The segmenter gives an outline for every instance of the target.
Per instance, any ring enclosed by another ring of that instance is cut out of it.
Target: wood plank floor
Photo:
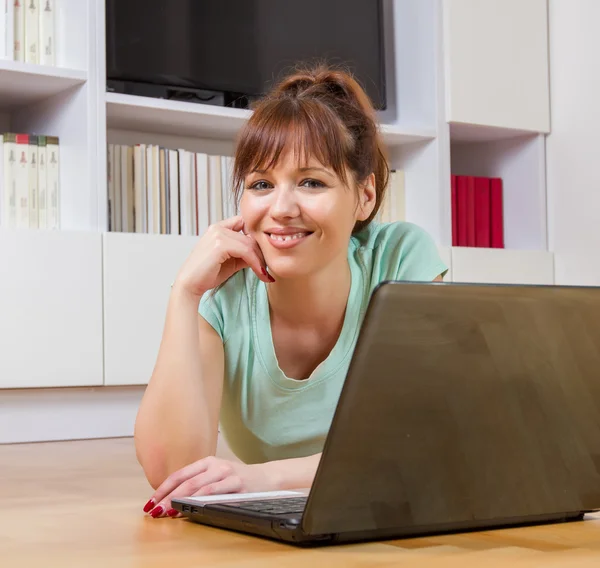
[[[600,516],[591,516],[584,522],[462,534],[305,550],[245,535],[200,526],[182,519],[153,519],[143,514],[142,509],[151,492],[135,459],[132,439],[100,440],[0,446],[0,567],[77,568],[163,567],[168,565],[229,567],[358,567],[375,566],[430,567],[509,566],[514,567],[600,567]]]

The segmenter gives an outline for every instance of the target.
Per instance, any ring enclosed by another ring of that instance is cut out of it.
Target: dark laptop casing
[[[600,289],[587,287],[384,282],[373,293],[303,515],[280,517],[248,513],[222,503],[197,507],[185,499],[173,501],[173,506],[195,521],[297,543],[310,544],[371,540],[579,519],[587,512],[600,509]]]

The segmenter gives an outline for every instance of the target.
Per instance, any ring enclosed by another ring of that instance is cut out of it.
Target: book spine
[[[9,1],[10,0],[2,0],[0,7],[0,59],[7,59],[7,8]]]
[[[4,154],[3,158],[4,164],[4,195],[2,221],[4,226],[8,228],[16,228],[17,224],[17,190],[16,185],[17,177],[16,173],[17,167],[17,158],[16,135],[12,133],[6,133],[4,136]]]
[[[476,218],[475,222],[476,232],[476,247],[490,248],[491,239],[490,216],[490,182],[489,178],[481,177],[475,177],[475,212]]]
[[[113,212],[113,218],[114,222],[113,227],[113,231],[120,232],[122,228],[121,219],[121,144],[113,144],[113,189],[114,193]]]
[[[154,217],[153,198],[154,192],[153,159],[153,148],[151,144],[146,147],[146,179],[146,232],[150,234],[154,233]]]
[[[468,185],[466,176],[458,175],[457,178],[457,233],[458,237],[457,246],[461,247],[468,246],[468,227],[467,204]]]
[[[142,205],[143,179],[142,170],[143,166],[142,157],[142,149],[140,144],[135,144],[133,151],[133,160],[134,164],[133,169],[134,199],[134,209],[135,213],[134,222],[134,228],[136,233],[141,233],[143,224],[142,221],[142,216],[143,210]]]
[[[17,204],[17,228],[29,228],[29,136],[25,134],[16,134],[16,155],[17,159],[16,180]]]
[[[475,180],[474,176],[467,176],[467,247],[476,247],[475,208]]]
[[[129,192],[128,181],[129,177],[128,158],[128,145],[120,145],[120,173],[121,207],[120,211],[121,215],[121,232],[129,232],[130,228],[128,223],[129,203]]]
[[[25,61],[25,8],[24,4],[27,0],[14,0],[13,8],[14,10],[14,16],[13,21],[14,25],[13,30],[14,48],[13,53],[15,61]]]
[[[491,233],[491,248],[504,248],[504,234],[503,197],[503,182],[501,178],[492,178],[490,183]]]
[[[452,246],[458,246],[458,207],[457,184],[457,175],[452,174],[451,177],[451,211],[452,233]]]
[[[179,176],[178,155],[176,150],[169,150],[169,195],[170,201],[169,205],[170,211],[170,224],[171,234],[180,235],[179,189]]]
[[[39,11],[39,4],[40,0],[22,0],[26,2],[25,19],[25,61],[29,63],[38,64],[39,62],[39,20],[40,16]]]
[[[208,155],[204,153],[197,153],[196,158],[197,186],[198,225],[198,235],[203,235],[207,230],[209,226],[209,202],[208,169]]]
[[[160,190],[159,196],[160,218],[160,234],[167,234],[166,225],[166,175],[165,152],[165,148],[161,147],[159,149],[159,168]]]
[[[5,31],[4,34],[4,57],[9,60],[15,59],[14,58],[14,0],[4,0],[4,22],[3,26]]]
[[[38,144],[38,225],[40,229],[47,229],[48,225],[48,218],[47,205],[48,201],[47,188],[47,169],[46,165],[47,159],[46,153],[47,149],[47,145],[46,136],[40,135],[37,136]]]
[[[113,218],[114,210],[114,145],[110,142],[107,146],[107,208],[108,230],[109,232],[114,231],[114,222]]]
[[[160,190],[160,179],[159,156],[159,147],[155,145],[156,146],[152,146],[152,166],[153,188],[152,198],[153,224],[153,231],[155,234],[159,234],[161,229]]]
[[[393,197],[394,205],[395,205],[392,211],[392,221],[401,222],[406,221],[406,200],[405,177],[404,170],[392,170],[390,177],[391,181],[390,185]]]
[[[52,66],[56,64],[55,50],[56,46],[55,41],[55,8],[56,0],[36,0],[40,2],[39,13],[39,60],[40,64]]]
[[[29,228],[34,229],[39,228],[39,205],[38,170],[38,137],[35,135],[29,135],[29,174],[28,179],[29,201]]]
[[[210,223],[213,224],[223,220],[222,210],[221,191],[221,165],[220,156],[209,155],[209,166],[208,170],[209,176],[209,182],[208,186],[209,190]]]
[[[51,230],[56,230],[60,229],[60,165],[59,138],[55,136],[46,136],[46,150],[47,184],[48,198],[47,202],[48,214],[47,228]]]

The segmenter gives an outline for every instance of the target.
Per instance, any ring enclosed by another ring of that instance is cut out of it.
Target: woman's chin
[[[278,259],[273,259],[273,262],[267,264],[269,273],[277,280],[277,278],[284,279],[291,279],[303,277],[307,275],[311,272],[310,267],[305,263],[303,263],[297,259],[285,258],[280,258]]]

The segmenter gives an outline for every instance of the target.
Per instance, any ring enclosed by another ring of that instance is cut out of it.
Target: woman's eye
[[[263,190],[269,189],[270,185],[268,182],[264,181],[258,181],[256,182],[250,186],[250,189]]]
[[[305,187],[312,188],[321,188],[325,187],[325,184],[317,180],[313,179],[305,179],[300,185]]]

